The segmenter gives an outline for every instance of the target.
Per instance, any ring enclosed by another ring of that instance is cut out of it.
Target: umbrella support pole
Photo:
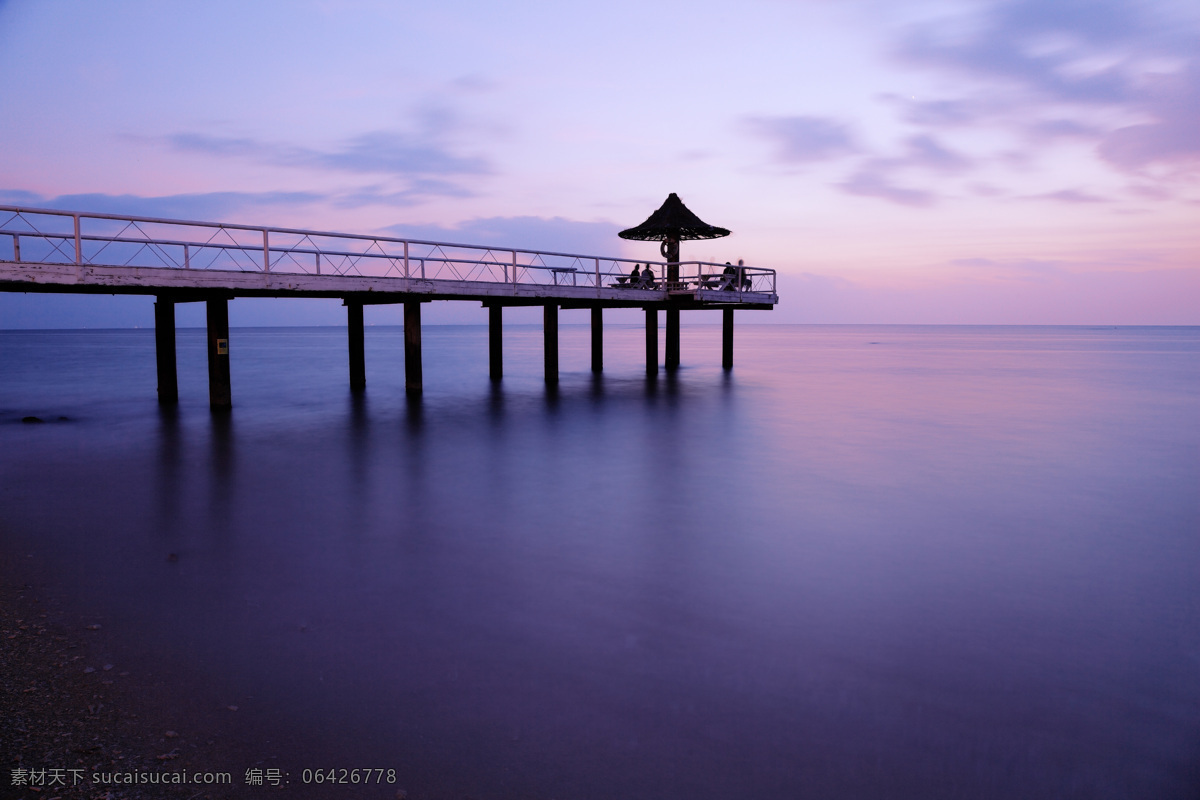
[[[680,309],[667,308],[665,313],[666,317],[665,366],[668,371],[675,371],[680,365]]]

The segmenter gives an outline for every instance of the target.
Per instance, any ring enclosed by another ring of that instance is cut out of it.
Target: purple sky
[[[652,257],[655,246],[618,240],[616,230],[639,223],[674,190],[706,221],[734,230],[729,239],[685,244],[684,258],[736,260],[780,270],[781,307],[760,321],[893,323],[1200,324],[1200,4],[1163,1],[878,2],[867,0],[719,3],[503,3],[280,2],[179,4],[0,1],[0,203],[369,232],[389,231],[480,243]],[[151,324],[149,299],[0,295],[0,328]],[[240,300],[231,307],[234,324],[339,322],[337,303]],[[483,321],[466,305],[432,319]]]

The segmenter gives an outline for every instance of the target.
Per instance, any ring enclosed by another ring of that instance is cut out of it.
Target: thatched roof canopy
[[[687,208],[675,193],[671,193],[662,206],[640,225],[618,232],[621,238],[636,240],[691,240],[721,238],[732,233],[727,229],[710,225],[701,220]]]

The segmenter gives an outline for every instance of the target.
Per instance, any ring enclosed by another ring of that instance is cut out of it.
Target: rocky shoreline
[[[339,787],[270,782],[272,767],[277,767],[288,745],[265,743],[255,736],[251,715],[233,705],[216,708],[181,695],[181,687],[141,665],[123,665],[101,621],[65,611],[49,588],[2,575],[0,587],[0,797],[46,800],[140,800],[154,798],[205,800],[252,797],[322,798],[326,797],[408,799],[410,793],[394,784]],[[262,782],[252,785],[250,772],[259,773]],[[222,781],[208,785],[196,779]]]
[[[0,752],[4,760],[0,796],[11,797],[111,800],[175,797],[202,800],[234,797],[244,776],[234,774],[231,786],[162,783],[180,779],[181,773],[213,770],[215,742],[196,739],[190,731],[176,731],[153,713],[153,695],[162,690],[143,677],[106,662],[96,640],[102,626],[74,624],[33,586],[5,581],[0,587],[0,730]],[[126,780],[161,781],[150,785],[105,783],[104,777],[115,774]]]

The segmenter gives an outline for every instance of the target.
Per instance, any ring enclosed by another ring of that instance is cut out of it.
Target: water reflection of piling
[[[209,495],[207,505],[212,521],[211,530],[226,532],[232,517],[231,510],[233,506],[236,483],[234,479],[235,459],[233,417],[228,414],[216,414],[211,416],[210,437],[210,466]]]
[[[158,523],[154,528],[161,533],[173,532],[176,528],[180,513],[180,471],[182,460],[182,446],[180,430],[178,405],[172,404],[164,404],[159,407],[159,419],[158,456],[155,474],[158,486],[156,494],[157,501]]]

